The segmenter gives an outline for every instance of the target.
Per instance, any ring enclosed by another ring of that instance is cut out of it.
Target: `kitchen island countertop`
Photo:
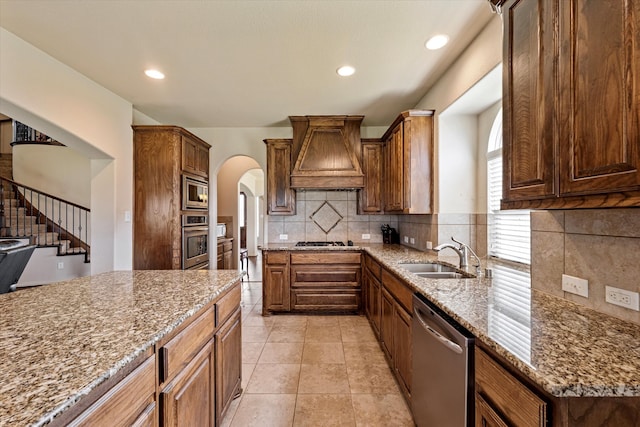
[[[208,303],[215,299],[240,280],[242,272],[229,270],[159,271],[123,271],[104,273],[0,295],[0,359],[2,363],[0,370],[0,402],[0,425],[45,425],[55,416],[70,408],[84,396],[110,378]]]
[[[423,295],[472,333],[487,346],[503,357],[545,391],[556,397],[597,397],[640,396],[640,326],[595,311],[567,300],[538,291],[524,285],[529,279],[528,267],[510,263],[501,263],[483,260],[483,267],[492,267],[493,278],[455,279],[429,279],[416,276],[397,264],[436,261],[457,265],[457,256],[443,257],[434,252],[423,252],[399,245],[376,244],[348,247],[296,247],[292,245],[275,244],[262,247],[262,251],[277,250],[361,250],[372,256],[387,269],[403,279],[417,292]],[[511,302],[513,298],[519,299],[518,305]]]

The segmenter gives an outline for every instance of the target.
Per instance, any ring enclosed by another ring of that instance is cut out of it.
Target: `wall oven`
[[[209,238],[208,215],[182,215],[182,267],[184,270],[191,269],[204,269],[208,268],[209,262],[208,244]]]
[[[183,174],[182,186],[183,204],[182,208],[185,210],[192,209],[208,209],[208,183],[205,181],[199,180]]]

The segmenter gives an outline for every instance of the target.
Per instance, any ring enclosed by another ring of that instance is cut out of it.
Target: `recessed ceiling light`
[[[441,34],[440,35],[436,35],[430,38],[425,44],[426,48],[430,50],[435,50],[439,49],[443,47],[448,43],[449,39],[448,35]]]
[[[341,76],[350,76],[354,74],[355,72],[355,68],[351,66],[347,65],[341,67],[336,70],[337,74]]]
[[[155,79],[164,79],[165,77],[165,75],[161,72],[157,70],[153,69],[147,69],[146,71],[145,69],[145,74],[149,77]]]

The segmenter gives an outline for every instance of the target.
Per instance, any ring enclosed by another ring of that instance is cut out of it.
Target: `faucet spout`
[[[450,243],[444,243],[437,246],[432,249],[437,252],[443,249],[448,248],[452,249],[458,254],[460,261],[460,268],[464,269],[468,266],[469,252],[471,252],[472,256],[475,257],[479,264],[475,265],[476,269],[480,267],[480,260],[470,247],[466,244],[457,240],[453,236],[451,240],[459,245],[457,246]]]

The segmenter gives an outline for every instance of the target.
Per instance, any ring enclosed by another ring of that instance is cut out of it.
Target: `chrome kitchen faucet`
[[[458,244],[457,246],[450,243],[444,243],[437,246],[432,249],[437,252],[443,249],[448,248],[453,249],[458,255],[460,259],[460,268],[464,269],[468,266],[469,260],[469,252],[477,260],[477,264],[473,264],[477,271],[480,269],[480,259],[471,248],[471,247],[464,243],[457,240],[453,237],[450,237],[452,241]]]

